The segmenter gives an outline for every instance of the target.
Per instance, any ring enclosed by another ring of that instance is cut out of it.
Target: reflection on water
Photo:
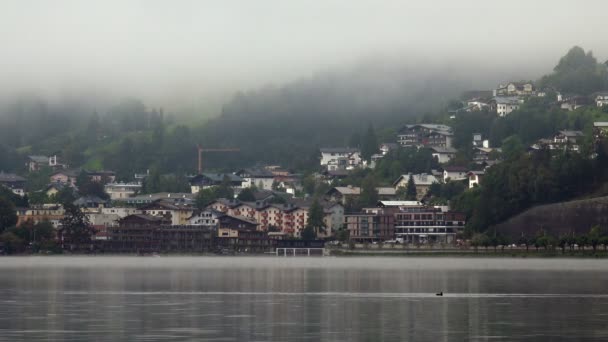
[[[0,258],[0,341],[354,341],[555,340],[608,339],[608,329],[605,322],[608,317],[608,263],[601,260],[578,260],[399,258],[239,258],[233,257],[163,258],[127,257],[49,258]],[[445,292],[443,297],[435,296],[440,291]]]

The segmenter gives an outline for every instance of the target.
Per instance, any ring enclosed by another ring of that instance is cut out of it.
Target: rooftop
[[[453,154],[457,153],[457,150],[455,148],[449,147],[431,147],[430,149],[436,152],[437,153],[449,154]]]
[[[320,151],[322,153],[353,153],[360,152],[360,150],[356,148],[344,147],[338,147],[336,148],[321,148]]]
[[[377,205],[379,206],[377,207],[389,207],[408,206],[419,206],[423,204],[419,201],[379,201]]]
[[[448,166],[444,167],[444,170],[448,172],[467,172],[468,170],[468,168],[461,166]]]
[[[583,132],[581,131],[566,130],[562,130],[558,132],[567,137],[580,137],[584,136]]]
[[[409,180],[410,175],[412,176],[415,185],[430,185],[434,183],[438,183],[437,179],[434,175],[430,174],[422,173],[423,174],[404,174],[399,177],[393,184],[394,186],[398,184],[402,179]]]
[[[0,172],[0,182],[7,183],[19,182],[23,182],[27,180],[26,179],[22,177],[12,173],[8,173]]]
[[[32,155],[27,157],[32,161],[36,162],[37,163],[47,163],[49,162],[49,158],[47,156],[39,155]]]

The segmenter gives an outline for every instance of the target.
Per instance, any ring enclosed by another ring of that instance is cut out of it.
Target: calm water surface
[[[367,341],[539,341],[608,340],[608,260],[532,259],[394,258],[168,257],[74,257],[4,258],[0,259],[0,341]],[[440,291],[445,292],[443,297],[435,296]]]

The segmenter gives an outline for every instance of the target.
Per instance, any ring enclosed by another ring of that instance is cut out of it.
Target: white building
[[[432,155],[439,163],[446,163],[448,162],[455,157],[457,150],[451,147],[431,147]]]
[[[254,185],[260,190],[271,190],[275,179],[275,177],[273,173],[265,169],[244,169],[237,172],[236,171],[236,175],[242,178],[242,188],[249,188]]]
[[[349,169],[353,169],[359,167],[363,165],[363,160],[361,156],[360,150],[355,148],[320,148],[321,156],[320,165],[325,166],[328,170]]]
[[[142,187],[141,183],[109,183],[104,186],[105,192],[109,195],[112,200],[126,198],[131,197],[135,195],[140,191]]]
[[[496,97],[496,109],[499,116],[503,117],[509,114],[513,111],[519,109],[521,104],[521,100],[516,97]]]
[[[608,106],[608,92],[603,92],[605,93],[597,93],[595,96],[595,100],[597,108],[598,107]]]
[[[449,180],[454,181],[464,180],[468,178],[467,173],[468,173],[468,169],[464,167],[456,166],[446,166],[444,169],[443,179],[445,183]]]
[[[15,194],[23,197],[25,194],[25,187],[26,179],[15,174],[9,173],[5,173],[0,170],[0,186],[3,186],[11,190]]]
[[[207,226],[217,226],[218,222],[218,218],[226,214],[219,211],[212,209],[204,209],[206,210],[196,211],[188,218],[188,225]]]
[[[118,221],[122,218],[116,214],[112,214],[100,212],[90,212],[86,214],[90,223],[95,226],[115,227],[119,225]]]
[[[468,175],[469,183],[469,188],[472,188],[481,184],[481,179],[485,173],[484,171],[471,171],[466,175]]]
[[[120,218],[123,218],[130,215],[138,214],[142,214],[142,211],[138,209],[131,207],[105,207],[100,209],[102,214],[111,215],[116,215]]]

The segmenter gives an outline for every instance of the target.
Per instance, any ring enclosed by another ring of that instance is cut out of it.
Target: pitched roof
[[[167,219],[165,218],[160,216],[156,216],[144,214],[131,214],[121,219],[120,221],[127,220],[125,219],[134,217],[138,218],[151,222],[165,221]]]
[[[415,185],[430,185],[434,183],[438,183],[437,179],[434,175],[430,174],[423,173],[421,174],[413,174],[412,177]],[[402,179],[410,180],[409,179],[410,174],[404,174],[399,177],[394,183],[393,181],[393,186],[397,185]]]
[[[419,201],[378,201],[378,206],[381,207],[401,206],[419,206],[423,204]]]
[[[33,162],[40,163],[47,163],[49,162],[49,158],[47,156],[39,155],[32,155],[27,157]]]
[[[345,170],[340,169],[336,170],[328,170],[323,172],[324,175],[332,177],[347,177],[350,173],[350,171],[349,170]]]
[[[321,148],[320,151],[322,153],[351,153],[360,152],[360,150],[356,148],[344,147],[338,147],[336,148]]]
[[[431,147],[429,148],[437,153],[449,154],[453,154],[457,153],[457,150],[451,147]]]
[[[361,191],[361,187],[356,187],[349,186],[345,187],[335,187],[329,190],[328,193],[333,192],[331,191],[336,191],[343,195],[360,195]],[[396,194],[396,190],[392,187],[377,187],[376,189],[378,193],[378,195],[389,196],[394,195]]]
[[[329,190],[328,193],[334,191],[336,191],[343,195],[359,195],[361,191],[360,187],[357,187],[347,186],[345,187],[335,187]]]
[[[495,97],[495,100],[497,104],[520,104],[519,98],[515,97]]]
[[[274,174],[266,169],[248,168],[249,169],[244,169],[237,172],[236,174],[242,177],[259,178],[274,178]]]
[[[445,171],[450,172],[467,172],[468,170],[468,168],[461,166],[445,166],[444,169]]]
[[[195,183],[200,181],[203,177],[215,183],[220,183],[223,181],[224,177],[228,177],[229,181],[232,182],[242,182],[243,180],[242,178],[237,175],[229,173],[205,173],[197,175],[190,180],[191,183]]]
[[[0,172],[0,182],[5,183],[9,183],[24,182],[27,180],[26,179],[22,177],[12,173],[8,173]]]
[[[408,124],[401,128],[400,132],[404,130],[413,128],[417,127],[421,127],[441,134],[447,134],[447,135],[451,134],[452,130],[453,129],[449,126],[440,124]]]
[[[562,130],[558,132],[567,137],[579,137],[584,136],[583,132],[582,131],[566,130]]]
[[[63,174],[69,177],[78,177],[81,171],[82,170],[76,169],[66,169],[62,170],[59,170],[51,174],[51,176],[54,176],[59,174]]]
[[[107,202],[97,196],[82,196],[74,201],[73,204],[77,206],[85,205],[90,204],[103,204]]]
[[[104,170],[100,170],[96,171],[86,171],[86,174],[90,176],[98,176],[96,175],[103,176],[114,176],[115,174],[115,172],[114,171]]]
[[[396,190],[392,187],[377,187],[376,189],[378,193],[378,195],[383,196],[392,196],[396,195]]]
[[[243,216],[232,215],[224,214],[223,217],[228,217],[234,219],[251,224],[255,225],[259,225],[259,224],[256,220]]]

